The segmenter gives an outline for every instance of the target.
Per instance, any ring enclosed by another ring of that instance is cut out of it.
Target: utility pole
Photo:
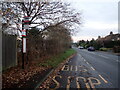
[[[23,35],[24,25],[24,21],[22,19],[22,69],[24,69],[24,59],[23,46]]]
[[[29,16],[25,16],[23,20],[22,21],[22,69],[24,69],[25,56],[26,52],[26,32],[29,28]]]

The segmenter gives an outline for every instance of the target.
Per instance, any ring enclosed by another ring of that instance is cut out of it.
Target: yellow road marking
[[[89,77],[88,79],[90,84],[93,89],[93,90],[97,90],[95,88],[95,85],[100,85],[101,83],[98,79],[93,77]],[[97,82],[98,83],[93,83],[92,80],[96,80]]]
[[[68,65],[64,65],[61,70],[62,71],[69,71],[69,66]],[[66,70],[64,69],[67,68]]]
[[[108,83],[108,81],[107,81],[100,75],[98,76],[106,83]]]
[[[94,70],[96,70],[92,67],[90,67]]]
[[[73,71],[73,66],[71,64],[70,70]]]
[[[76,72],[78,68],[77,67],[76,65]]]
[[[68,76],[68,82],[66,88],[68,90],[70,89],[70,78],[72,77]]]
[[[53,77],[53,81],[56,83],[56,87],[53,89],[56,89],[60,87],[60,83],[55,79],[57,77],[62,78],[62,76],[58,75]]]
[[[84,70],[80,70],[83,72],[87,72],[87,69],[82,69]]]
[[[64,70],[65,66],[66,65],[64,65],[61,70],[62,72]]]
[[[77,79],[83,79],[83,80],[85,83],[87,90],[90,90],[90,87],[88,83],[86,83],[86,79],[83,77],[76,77],[76,82],[78,90],[80,87],[80,85],[78,81],[80,81]]]
[[[86,83],[85,82],[87,90],[91,90],[89,85],[90,84]]]
[[[79,82],[77,81],[79,81],[77,77],[76,80],[76,82],[78,90],[80,87]]]

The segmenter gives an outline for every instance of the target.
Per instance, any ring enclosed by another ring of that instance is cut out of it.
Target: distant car
[[[77,47],[80,49],[84,49],[84,47],[80,46],[81,47]]]
[[[85,48],[81,46],[79,49],[83,49]]]
[[[95,48],[91,46],[88,48],[88,51],[95,51]]]

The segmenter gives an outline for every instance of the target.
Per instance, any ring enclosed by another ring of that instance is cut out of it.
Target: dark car
[[[91,47],[88,48],[88,51],[95,51],[95,48],[91,46]]]

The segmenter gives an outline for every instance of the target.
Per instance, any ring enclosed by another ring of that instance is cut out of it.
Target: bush
[[[76,53],[76,51],[72,49],[69,49],[67,50],[63,53],[62,53],[57,56],[52,57],[44,62],[38,64],[39,66],[43,66],[48,67],[49,66],[53,68],[56,67],[62,62],[70,56],[75,53]]]
[[[108,48],[101,48],[98,50],[103,51],[108,51]]]
[[[120,53],[120,46],[114,46],[113,51],[116,53]]]

